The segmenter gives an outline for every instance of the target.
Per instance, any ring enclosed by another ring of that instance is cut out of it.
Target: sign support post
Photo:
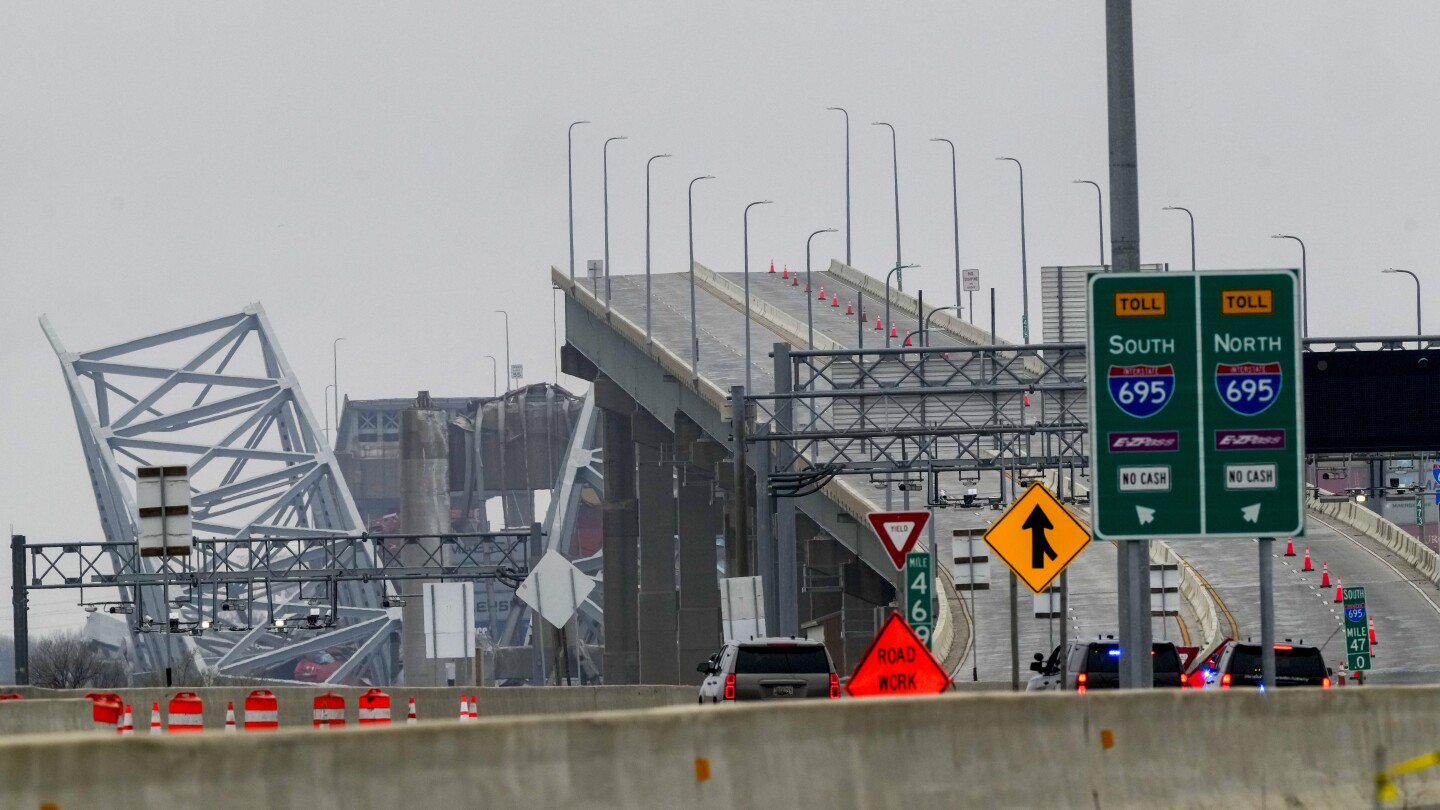
[[[1273,574],[1273,552],[1274,538],[1259,538],[1257,542],[1259,558],[1259,579],[1261,622],[1261,679],[1266,689],[1274,688],[1276,673],[1275,644],[1275,620]]]

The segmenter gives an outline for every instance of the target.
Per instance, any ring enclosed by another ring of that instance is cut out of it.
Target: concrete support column
[[[604,626],[605,634],[604,679],[606,684],[632,684],[640,682],[637,613],[638,571],[638,520],[635,484],[635,452],[631,419],[637,406],[610,378],[600,376],[595,381],[596,404],[602,409],[601,427],[605,492],[602,502],[602,531],[604,555]]]
[[[679,634],[680,683],[699,684],[705,677],[694,668],[718,649],[722,642],[720,600],[718,581],[716,537],[723,529],[724,506],[712,497],[714,489],[712,477],[704,469],[687,466],[682,469],[678,494],[680,583]]]
[[[638,608],[639,672],[641,684],[679,684],[675,558],[675,543],[677,519],[674,473],[674,437],[668,429],[646,411],[637,409],[632,419],[636,458],[636,486],[639,538],[639,585]]]
[[[448,534],[450,519],[448,452],[448,426],[445,411],[433,407],[428,392],[421,392],[414,405],[401,413],[400,514],[402,534]],[[408,686],[442,686],[446,684],[444,662],[425,658],[423,581],[406,581],[401,589],[406,602],[402,610],[402,659],[404,684]],[[430,556],[438,553],[438,540],[427,540],[404,548],[401,558],[406,566],[422,566]],[[457,664],[457,683],[473,683],[473,672],[470,662],[462,661]]]

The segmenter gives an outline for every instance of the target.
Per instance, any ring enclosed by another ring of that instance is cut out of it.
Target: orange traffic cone
[[[838,308],[839,306],[838,295],[831,295],[832,304],[832,308]]]
[[[235,733],[237,730],[233,700],[227,703],[225,727],[224,733]]]
[[[894,338],[898,337],[898,330],[892,321],[891,331],[890,332],[890,337]]]
[[[792,283],[792,287],[798,286],[798,273],[791,277]]]
[[[477,696],[471,694],[469,701],[469,715],[470,719],[478,719],[478,703]]]
[[[782,280],[790,278],[788,271],[788,265],[785,265],[782,275]]]
[[[1313,572],[1313,565],[1311,559],[1310,550],[1308,546],[1305,549],[1304,559],[1302,568],[1302,572]]]
[[[126,704],[125,709],[118,732],[122,736],[129,736],[133,734],[133,718],[132,709],[130,704]]]
[[[1375,626],[1373,616],[1368,616],[1368,621],[1369,641],[1372,648],[1377,645]]]
[[[1287,545],[1283,556],[1290,557],[1296,556],[1294,549],[1293,542],[1293,538],[1287,538]]]
[[[847,302],[846,315],[854,315],[853,305],[853,301],[849,301],[851,302]]]
[[[769,270],[769,274],[773,274],[776,272],[774,268],[773,258],[770,263]]]
[[[460,700],[459,719],[462,722],[467,722],[469,719],[469,714],[468,697],[462,696]]]
[[[883,325],[880,316],[877,316],[876,326],[874,327],[875,331],[883,331]]]
[[[1328,562],[1322,562],[1322,575],[1320,587],[1327,588],[1330,586],[1330,578],[1328,570]]]
[[[157,735],[163,732],[161,716],[158,702],[153,702],[150,723],[150,734]]]
[[[1337,582],[1335,592],[1334,602],[1338,604],[1343,602],[1343,578],[1337,576]]]
[[[415,725],[418,721],[415,699],[412,695],[409,699],[407,718],[407,725]]]
[[[818,300],[822,301],[826,300],[826,295],[822,284],[819,289]]]
[[[909,330],[907,330],[907,334],[904,340],[903,345],[907,347],[912,345],[912,332]]]

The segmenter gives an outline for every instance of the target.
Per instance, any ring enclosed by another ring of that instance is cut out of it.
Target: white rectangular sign
[[[1168,492],[1171,487],[1170,467],[1162,465],[1149,466],[1119,467],[1119,489],[1123,492]]]
[[[192,543],[191,494],[187,467],[183,465],[159,467],[139,467],[136,472],[137,535],[141,556],[190,555]]]
[[[979,291],[980,285],[979,270],[975,268],[971,268],[962,270],[962,286],[964,291],[972,292]]]
[[[1273,463],[1260,463],[1256,464],[1225,464],[1225,484],[1227,490],[1275,489],[1277,485],[1277,465]]]
[[[724,578],[720,580],[721,589],[722,629],[724,640],[744,640],[766,636],[764,613],[764,598],[761,576]]]
[[[455,582],[451,583],[423,583],[426,657],[433,659],[472,659],[475,654],[475,605],[474,582]]]

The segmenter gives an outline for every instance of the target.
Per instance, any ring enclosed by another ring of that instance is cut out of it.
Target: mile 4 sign
[[[906,558],[905,577],[906,589],[905,616],[911,627],[928,648],[931,644],[933,628],[932,601],[933,574],[930,554],[926,552],[908,554]]]
[[[906,556],[912,550],[930,518],[930,513],[925,511],[904,511],[900,512],[871,512],[867,517],[886,552],[897,570],[903,570],[905,566]]]
[[[1371,660],[1368,630],[1368,613],[1365,598],[1365,590],[1363,586],[1342,588],[1342,595],[1344,603],[1344,625],[1346,645],[1347,665],[1351,671],[1362,671],[1371,669]]]
[[[949,676],[916,634],[898,613],[892,612],[871,646],[859,663],[845,687],[848,694],[855,697],[937,694],[946,691],[952,685]]]

